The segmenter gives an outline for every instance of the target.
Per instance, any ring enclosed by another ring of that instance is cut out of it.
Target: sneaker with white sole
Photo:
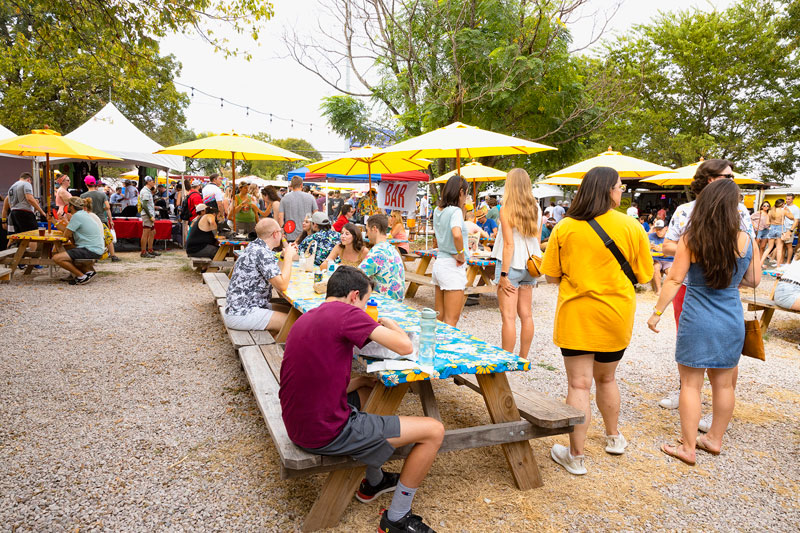
[[[677,409],[679,406],[679,402],[680,390],[676,390],[678,391],[673,391],[659,401],[659,406],[666,409]]]
[[[584,475],[588,473],[584,465],[585,455],[573,456],[570,451],[569,447],[564,446],[556,443],[552,448],[550,454],[552,459],[566,469],[570,473],[574,475]]]
[[[702,432],[706,433],[710,430],[712,423],[713,417],[714,416],[710,413],[701,418],[698,424],[698,430]]]
[[[616,435],[606,435],[606,440],[607,444],[605,450],[607,453],[615,455],[620,455],[624,453],[628,443],[624,436],[620,432]]]

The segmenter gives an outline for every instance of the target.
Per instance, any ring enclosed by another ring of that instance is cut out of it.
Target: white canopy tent
[[[31,172],[34,177],[33,183],[35,196],[39,194],[38,166],[34,163],[37,158],[19,156],[8,154],[0,154],[0,190],[5,194],[6,190],[17,180],[19,175],[23,172]],[[0,141],[18,136],[16,134],[4,126],[0,125]]]
[[[66,137],[88,144],[123,159],[124,161],[100,162],[104,165],[129,167],[133,165],[143,166],[167,170],[172,169],[179,172],[185,172],[185,162],[182,156],[154,154],[154,152],[165,148],[151,139],[126,118],[112,103],[108,103],[105,107],[85,123],[70,133]],[[52,159],[56,163],[60,163],[76,161],[71,159]]]

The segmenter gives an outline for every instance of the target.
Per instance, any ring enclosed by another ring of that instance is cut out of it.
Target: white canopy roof
[[[139,165],[167,170],[171,169],[182,172],[186,169],[183,156],[165,155],[157,155],[152,152],[163,149],[161,145],[151,139],[126,118],[110,101],[106,106],[85,123],[70,133],[66,137],[79,141],[119,157],[125,161],[108,162],[107,164],[115,166],[124,166]],[[62,158],[59,162],[69,161]]]
[[[0,140],[2,139],[6,139],[10,138],[18,136],[17,135],[7,128],[1,125],[0,126]]]

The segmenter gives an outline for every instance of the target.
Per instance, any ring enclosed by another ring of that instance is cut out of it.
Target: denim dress
[[[685,366],[697,368],[732,368],[738,365],[744,342],[744,316],[738,287],[750,264],[753,250],[751,241],[745,255],[739,258],[729,286],[723,289],[714,289],[707,286],[701,266],[697,263],[692,263],[687,274],[687,288],[678,330],[675,357],[677,363]]]

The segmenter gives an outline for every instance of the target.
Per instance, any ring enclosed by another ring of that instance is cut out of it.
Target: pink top
[[[394,228],[391,233],[392,238],[400,240],[407,240],[408,238],[407,234],[404,228],[400,224],[401,228],[400,231],[396,232],[395,233]]]
[[[55,197],[55,202],[60,211],[65,207],[70,197],[72,196],[66,188],[59,187],[56,192]],[[63,194],[64,198],[61,198]]]

